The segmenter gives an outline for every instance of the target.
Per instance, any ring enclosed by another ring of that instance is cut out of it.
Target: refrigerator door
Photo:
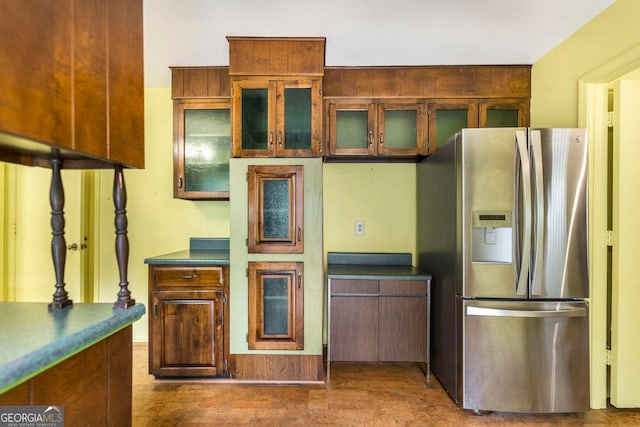
[[[516,202],[519,182],[528,185],[529,158],[527,150],[527,128],[497,128],[493,129],[463,129],[456,139],[456,156],[459,186],[458,190],[458,218],[460,230],[461,257],[459,266],[462,272],[462,280],[457,281],[457,294],[466,297],[519,298],[526,298],[528,291],[528,255],[530,231],[522,232],[530,229],[530,224],[519,224]],[[524,204],[531,201],[530,193],[525,191]],[[520,235],[524,236],[522,244],[517,241]],[[527,214],[531,209],[521,209]]]
[[[530,137],[530,142],[534,204],[533,215],[534,217],[530,298],[559,299],[576,299],[589,297],[589,289],[587,250],[587,137],[585,129],[532,129]]]
[[[586,302],[559,302],[479,301],[457,300],[463,311],[463,380],[461,398],[463,408],[471,410],[537,413],[570,412],[581,412],[589,409],[589,366],[588,307]]]

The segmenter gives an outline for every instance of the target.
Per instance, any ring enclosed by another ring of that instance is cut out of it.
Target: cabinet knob
[[[269,135],[269,145],[272,146],[273,144],[273,132],[270,132]]]
[[[371,131],[369,131],[369,146],[372,146],[373,144],[373,138],[374,140],[373,132]]]
[[[380,146],[382,146],[384,142],[384,133],[382,132],[380,132],[379,140]]]
[[[280,131],[278,131],[277,138],[278,144],[281,148],[282,146],[283,141],[282,136],[282,132]]]

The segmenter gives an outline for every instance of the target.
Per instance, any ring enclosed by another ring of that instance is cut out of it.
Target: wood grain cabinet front
[[[227,376],[228,340],[228,268],[224,266],[211,267],[157,266],[151,265],[149,275],[149,299],[151,307],[149,318],[149,372],[157,377],[198,376]]]
[[[424,280],[375,280],[353,279],[332,279],[331,284],[330,321],[330,338],[329,343],[330,361],[365,361],[428,362],[428,282]]]
[[[375,156],[408,157],[426,154],[426,135],[427,123],[424,102],[418,101],[389,100],[385,101],[361,100],[333,100],[328,103],[328,148],[329,156]]]

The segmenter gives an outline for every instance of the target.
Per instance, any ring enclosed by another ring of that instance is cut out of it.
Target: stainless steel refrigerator
[[[467,410],[541,413],[585,411],[589,409],[589,346],[587,297],[589,290],[587,250],[587,134],[583,129],[494,128],[490,129],[464,129],[451,138],[447,144],[417,165],[418,265],[432,275],[431,369],[453,399]]]

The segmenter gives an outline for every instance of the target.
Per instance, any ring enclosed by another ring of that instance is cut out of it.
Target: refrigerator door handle
[[[523,207],[522,211],[523,223],[520,263],[516,288],[516,295],[526,295],[528,286],[528,274],[531,251],[531,239],[532,217],[531,213],[532,205],[531,195],[530,164],[527,147],[526,139],[526,134],[524,130],[519,130],[515,132],[517,150],[519,156],[522,176],[523,200]],[[514,193],[518,194],[518,187]]]
[[[484,307],[468,306],[466,313],[467,315],[480,316],[503,317],[518,317],[537,318],[560,317],[584,317],[588,314],[586,308],[582,307],[576,307],[568,309],[554,310],[525,310],[488,308]]]
[[[535,182],[535,216],[536,230],[534,255],[532,261],[532,280],[531,295],[542,295],[542,276],[539,274],[540,266],[544,265],[544,223],[545,208],[543,171],[542,162],[542,155],[541,134],[539,130],[535,130],[531,132],[531,148],[533,163]]]

